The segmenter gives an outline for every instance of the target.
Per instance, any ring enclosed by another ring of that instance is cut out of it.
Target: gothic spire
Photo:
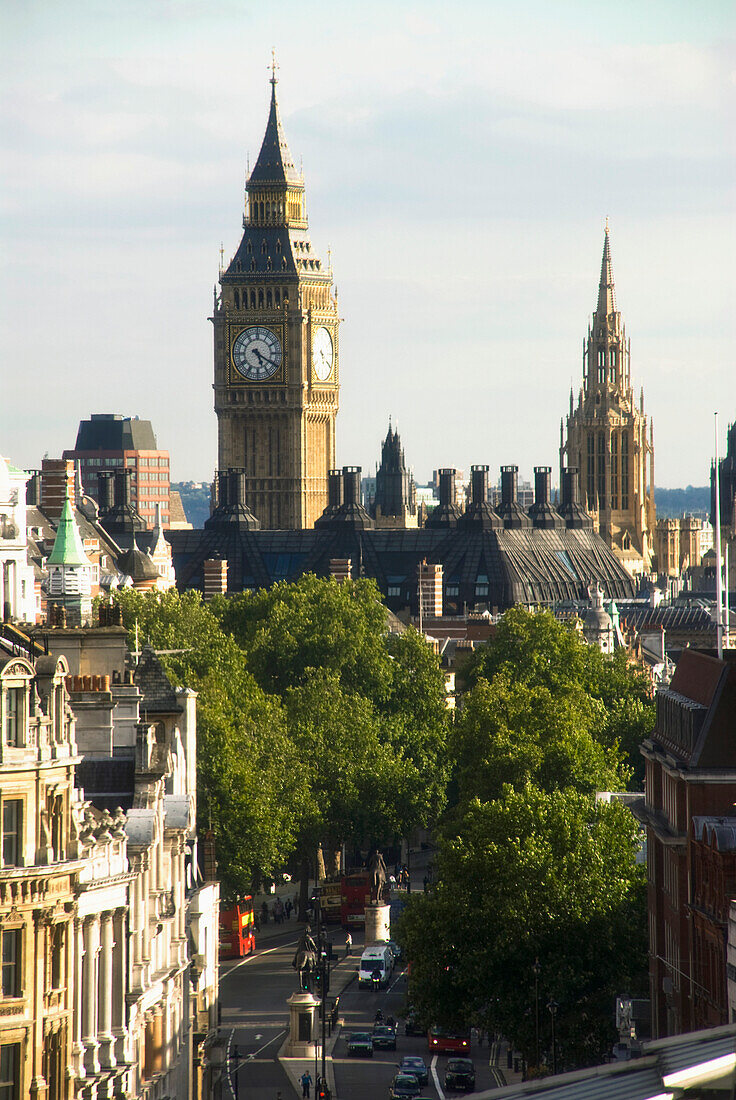
[[[597,306],[597,314],[600,319],[616,312],[615,293],[612,268],[608,219],[606,219],[604,242]]]
[[[247,184],[301,184],[301,177],[295,166],[283,132],[276,94],[276,65],[275,60],[272,65],[272,74],[270,81],[272,87],[269,117],[261,149],[255,165]]]

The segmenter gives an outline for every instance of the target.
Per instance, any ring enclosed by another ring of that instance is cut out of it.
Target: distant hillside
[[[655,486],[655,495],[656,513],[658,518],[665,518],[678,517],[686,513],[704,513],[709,514],[711,502],[710,497],[710,486],[664,489]]]
[[[187,519],[195,529],[201,529],[210,514],[210,487],[209,483],[189,482],[181,482],[177,483],[171,482],[171,489],[179,492]]]

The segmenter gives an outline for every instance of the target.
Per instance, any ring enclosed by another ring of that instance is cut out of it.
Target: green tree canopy
[[[468,686],[474,686],[481,678],[491,682],[502,670],[512,682],[546,688],[556,701],[572,696],[587,696],[591,705],[598,703],[597,717],[588,728],[600,743],[612,748],[620,747],[631,773],[633,785],[640,786],[643,779],[643,763],[639,750],[640,743],[653,726],[654,713],[649,682],[642,670],[632,666],[627,650],[619,649],[611,656],[602,654],[598,648],[587,644],[571,625],[558,622],[550,612],[530,612],[518,607],[508,611],[497,626],[495,636],[475,653],[463,670]]]
[[[638,835],[631,814],[619,804],[597,804],[592,797],[569,789],[546,792],[528,784],[518,791],[506,786],[493,802],[470,801],[439,844],[437,887],[428,895],[415,896],[401,919],[399,935],[412,961],[411,996],[422,1014],[441,1023],[479,1022],[508,1036],[534,1063],[534,961],[540,959],[542,998],[559,1002],[559,1038],[564,1061],[578,1065],[596,1060],[613,1040],[611,1020],[615,995],[625,989],[639,989],[646,973],[645,889],[642,869],[634,863]]]

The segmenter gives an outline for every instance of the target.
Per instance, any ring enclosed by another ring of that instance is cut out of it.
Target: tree
[[[294,847],[299,809],[306,801],[307,793],[280,700],[267,697],[246,668],[241,649],[224,633],[197,592],[178,593],[175,589],[143,595],[124,588],[114,596],[122,610],[130,647],[145,640],[162,653],[160,658],[172,682],[197,691],[199,820],[215,831],[223,896],[237,896],[248,892],[264,877],[270,877],[283,867]]]
[[[566,692],[554,696],[548,687],[511,678],[504,664],[490,682],[481,678],[466,695],[452,735],[451,754],[456,770],[459,801],[463,804],[474,797],[486,801],[499,797],[504,784],[519,789],[531,781],[545,791],[569,788],[588,793],[598,790],[624,789],[628,775],[616,747],[608,748],[596,739],[595,732],[601,725],[601,704],[572,683]]]
[[[545,792],[530,784],[517,791],[507,786],[493,802],[470,801],[441,840],[438,856],[438,884],[431,894],[414,896],[400,922],[399,937],[412,962],[410,995],[422,1014],[443,1024],[480,1022],[491,1030],[499,1029],[534,1062],[534,961],[538,958],[542,967],[541,990],[545,1003],[551,996],[559,1003],[558,1034],[564,1063],[581,1065],[598,1059],[612,1040],[612,1009],[616,992],[638,990],[646,986],[646,901],[642,869],[634,862],[638,833],[629,811],[617,804],[597,804],[592,797],[569,789]]]
[[[654,713],[650,685],[643,671],[632,665],[627,652],[621,648],[612,656],[605,655],[596,647],[588,645],[570,625],[558,622],[550,612],[530,612],[518,607],[509,610],[498,624],[494,638],[478,650],[464,668],[464,677],[470,688],[482,678],[490,682],[503,670],[514,683],[546,688],[557,701],[573,696],[587,696],[591,704],[598,704],[597,719],[589,728],[592,735],[607,747],[622,749],[634,784],[640,785],[643,778],[643,763],[639,749],[640,743],[653,727]]]

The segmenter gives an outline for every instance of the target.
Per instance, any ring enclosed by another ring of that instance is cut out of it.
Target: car
[[[429,1076],[428,1069],[423,1059],[418,1056],[410,1055],[404,1057],[399,1067],[399,1072],[415,1075],[421,1085],[426,1085],[429,1081]]]
[[[472,1060],[467,1058],[449,1058],[446,1068],[444,1084],[446,1088],[461,1089],[472,1091],[475,1087],[475,1068]]]
[[[407,1011],[405,1019],[405,1035],[410,1036],[426,1036],[427,1030],[419,1020],[414,1009],[410,1007]]]
[[[347,1049],[348,1055],[365,1056],[372,1057],[374,1047],[372,1038],[370,1034],[366,1032],[350,1033],[347,1042]]]
[[[415,1075],[399,1073],[393,1079],[390,1087],[389,1096],[392,1100],[414,1100],[420,1096],[421,1091],[421,1087]]]
[[[375,1025],[372,1034],[372,1040],[374,1049],[381,1049],[396,1050],[396,1034],[394,1029],[386,1025]]]
[[[402,949],[396,941],[390,940],[389,939],[388,944],[394,958],[395,965],[401,965],[402,955],[403,954]]]

